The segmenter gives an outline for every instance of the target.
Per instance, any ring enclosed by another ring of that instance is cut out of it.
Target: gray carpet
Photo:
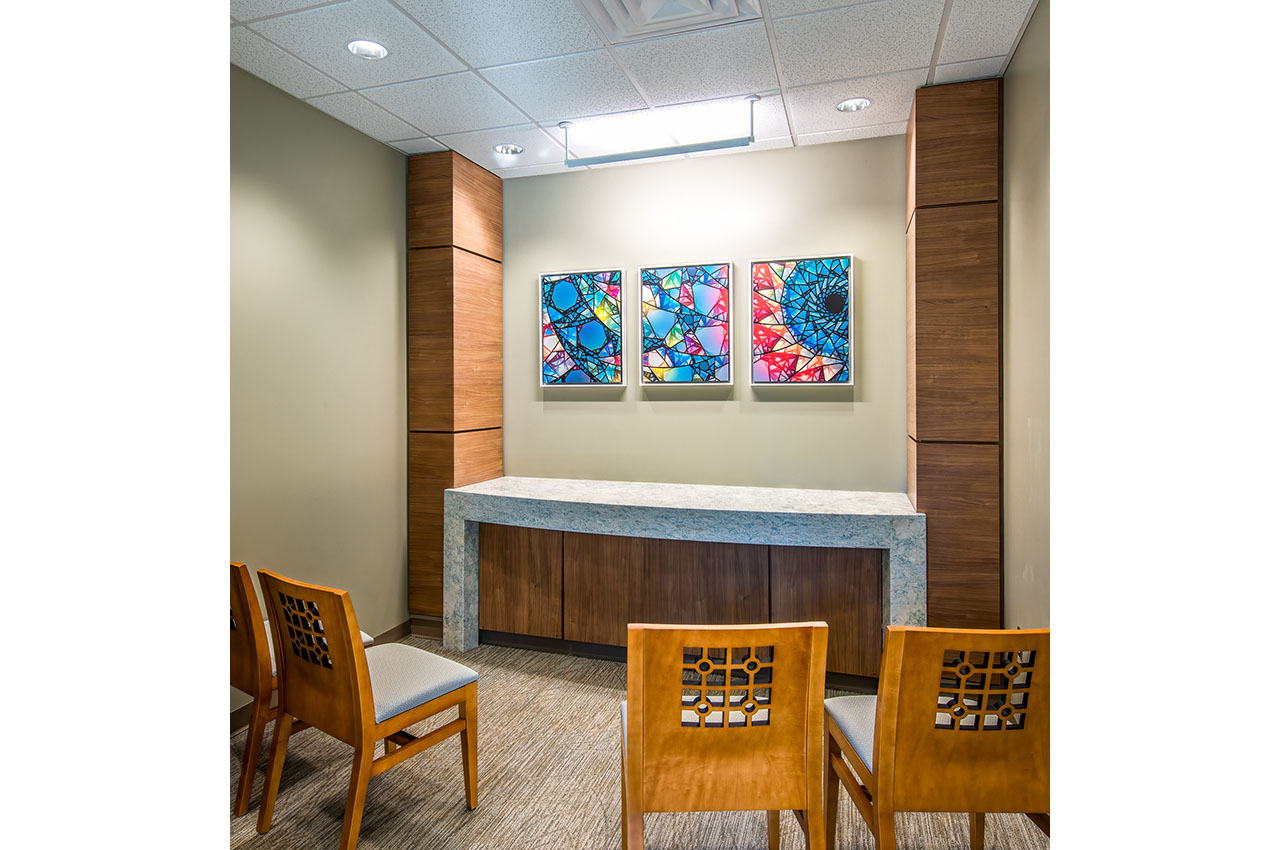
[[[510,848],[514,850],[606,850],[620,847],[619,704],[625,697],[625,664],[488,646],[461,655],[444,650],[439,642],[409,636],[402,641],[463,662],[479,672],[479,807],[473,812],[465,808],[459,743],[456,736],[371,780],[358,846],[364,850],[464,850],[468,848]],[[336,848],[339,840],[351,766],[351,748],[312,728],[291,737],[271,831],[260,837],[255,828],[273,726],[268,727],[248,815],[230,820],[231,848]],[[650,814],[646,816],[646,848],[692,850],[768,847],[763,812]],[[969,846],[965,815],[898,814],[898,845],[905,850],[960,850]],[[992,815],[987,818],[986,848],[1048,848],[1049,841],[1022,815]],[[847,796],[841,796],[837,847],[873,850],[874,841]],[[243,732],[230,739],[230,811],[246,736]],[[794,819],[783,818],[783,850],[803,848],[803,835]],[[416,735],[452,719],[456,712],[448,711],[411,729]]]

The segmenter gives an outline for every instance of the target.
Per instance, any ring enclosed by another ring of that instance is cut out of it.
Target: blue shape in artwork
[[[663,339],[677,320],[676,314],[667,310],[651,310],[646,314],[646,318],[652,330],[652,336],[658,339]],[[678,308],[678,302],[675,302]]]
[[[593,321],[580,327],[577,335],[579,343],[584,347],[593,351],[597,350],[606,342],[606,334],[604,326],[598,321]]]
[[[695,329],[694,334],[699,343],[708,354],[719,354],[726,353],[726,329],[721,326],[712,326]]]
[[[578,298],[578,293],[573,283],[570,279],[560,280],[553,288],[552,295],[552,303],[559,311],[567,311],[573,307]]]
[[[695,309],[700,313],[707,315],[711,315],[713,310],[719,299],[720,291],[713,287],[703,284],[699,284],[692,287],[692,291]]]

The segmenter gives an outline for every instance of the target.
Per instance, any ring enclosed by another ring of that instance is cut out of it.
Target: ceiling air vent
[[[610,43],[618,44],[757,19],[761,17],[758,0],[575,0],[585,13],[594,20]]]

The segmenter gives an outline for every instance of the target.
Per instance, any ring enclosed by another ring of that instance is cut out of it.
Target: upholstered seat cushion
[[[873,695],[852,695],[825,699],[824,704],[827,712],[834,724],[850,743],[858,756],[869,769],[873,769],[872,759],[874,747],[875,713],[877,697]]]
[[[415,647],[403,644],[392,643],[366,649],[366,655],[372,688],[375,712],[375,722],[380,722],[477,680],[478,674],[466,666]]]
[[[271,670],[272,676],[276,676],[276,661],[274,656],[272,630],[269,622],[265,622],[266,635],[269,655],[271,659]],[[363,645],[367,648],[373,645],[374,638],[361,630],[360,634]]]

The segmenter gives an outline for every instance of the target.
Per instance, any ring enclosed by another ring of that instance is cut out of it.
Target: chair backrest
[[[367,662],[352,604],[348,592],[296,581],[265,569],[258,572],[269,615],[276,655],[279,698],[283,711],[353,746],[360,744],[365,718],[372,727],[374,711]]]
[[[881,666],[873,761],[879,793],[891,796],[894,811],[1049,812],[1049,630],[953,630],[889,626]]]
[[[230,608],[231,630],[230,655],[231,685],[253,696],[270,693],[272,671],[270,653],[263,616],[248,570],[244,563],[230,562]]]
[[[644,811],[706,811],[813,808],[806,788],[820,788],[823,740],[823,704],[828,628],[824,622],[730,626],[655,625],[633,624],[628,626],[627,758],[640,760]]]

